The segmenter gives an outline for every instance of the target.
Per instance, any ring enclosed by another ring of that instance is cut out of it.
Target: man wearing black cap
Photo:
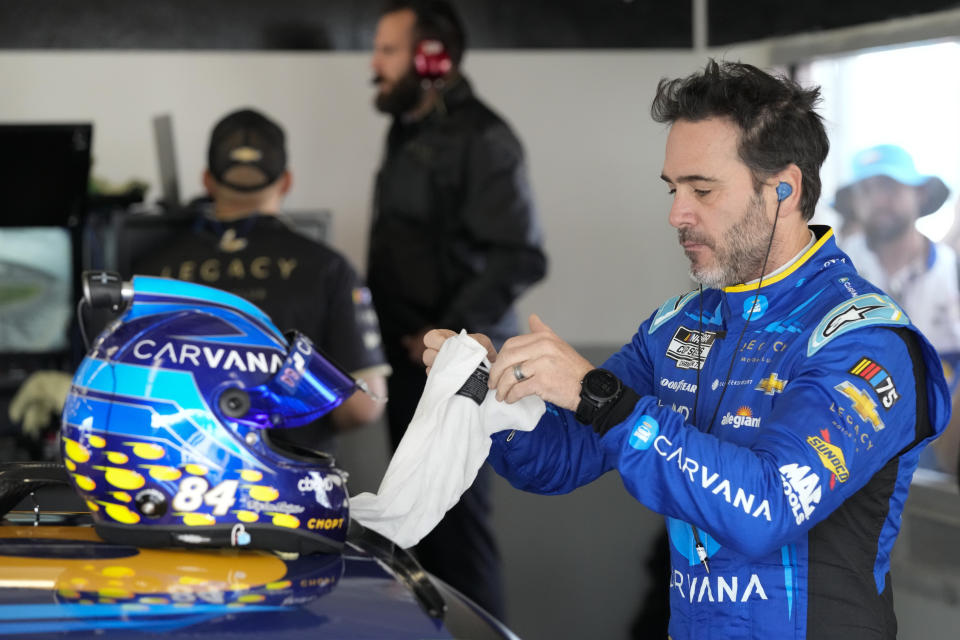
[[[918,173],[910,153],[897,145],[884,144],[861,150],[853,159],[853,180],[837,191],[834,207],[845,220],[862,231],[851,234],[841,245],[862,275],[890,294],[905,310],[914,324],[926,335],[940,355],[948,381],[955,392],[958,382],[957,367],[960,362],[960,282],[957,255],[948,245],[931,241],[916,229],[916,219],[938,211],[950,193],[940,177]],[[946,434],[929,449],[930,455],[920,463],[952,472],[957,468],[956,434],[960,425],[951,425]],[[938,461],[932,459],[935,450]]]
[[[367,290],[345,258],[333,249],[294,232],[280,215],[282,202],[293,182],[287,163],[284,131],[274,122],[255,110],[245,109],[226,115],[212,131],[203,183],[212,199],[212,213],[201,217],[193,231],[182,235],[158,252],[140,259],[133,266],[134,273],[161,275],[213,286],[240,295],[262,308],[282,330],[297,328],[354,377],[365,379],[374,395],[385,396],[387,365],[381,349],[378,322]],[[286,434],[295,444],[330,452],[334,432],[372,421],[382,414],[383,404],[362,393],[356,393],[319,423],[288,430]]]

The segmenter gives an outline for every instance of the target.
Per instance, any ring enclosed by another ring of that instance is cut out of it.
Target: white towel
[[[494,390],[489,390],[481,405],[470,398],[455,394],[482,362],[488,365],[485,348],[463,331],[459,335],[447,339],[440,350],[428,376],[424,391],[413,417],[387,469],[377,494],[363,493],[350,498],[350,515],[359,522],[391,539],[402,548],[413,546],[435,527],[445,514],[471,485],[489,453],[491,434],[507,429],[528,431],[534,428],[545,411],[545,404],[539,397],[529,396],[514,404],[497,401]]]

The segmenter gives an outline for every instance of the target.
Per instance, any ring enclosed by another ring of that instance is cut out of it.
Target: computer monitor
[[[42,354],[66,351],[69,347],[68,333],[74,310],[74,265],[71,233],[67,228],[52,227],[0,227],[0,354]]]
[[[0,227],[74,226],[81,221],[85,212],[89,176],[92,135],[92,125],[84,123],[62,124],[0,124],[0,194]]]

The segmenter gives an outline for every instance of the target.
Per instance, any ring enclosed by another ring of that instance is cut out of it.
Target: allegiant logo
[[[728,426],[733,426],[733,428],[739,428],[742,426],[759,428],[762,419],[758,416],[754,417],[750,408],[742,405],[734,414],[729,413],[725,414],[721,420],[721,425]]]
[[[249,349],[231,349],[186,343],[165,342],[160,344],[150,339],[144,339],[134,344],[132,351],[133,356],[136,360],[184,365],[189,364],[197,368],[204,367],[229,371],[274,373],[280,369],[284,361],[279,352],[274,350],[257,351]]]

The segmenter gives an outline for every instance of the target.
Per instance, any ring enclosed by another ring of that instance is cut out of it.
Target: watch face
[[[595,369],[588,373],[584,381],[584,385],[590,394],[600,399],[605,399],[613,396],[620,390],[620,382],[618,378],[608,371],[601,369]]]

